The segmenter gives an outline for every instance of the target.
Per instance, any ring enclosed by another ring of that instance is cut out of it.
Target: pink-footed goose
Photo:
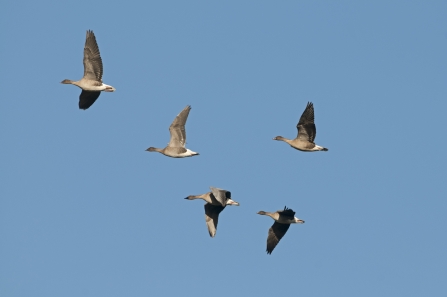
[[[274,140],[283,141],[287,143],[292,147],[298,150],[307,152],[320,151],[328,151],[328,149],[324,147],[315,144],[314,141],[316,134],[316,127],[314,121],[314,110],[313,103],[308,102],[307,106],[300,119],[297,125],[298,133],[296,139],[288,139],[281,136],[278,136],[272,139]]]
[[[82,89],[79,99],[79,108],[85,110],[89,108],[97,99],[102,91],[109,92],[114,92],[115,88],[102,82],[103,68],[102,59],[101,59],[99,50],[94,33],[89,29],[86,34],[86,40],[84,50],[84,57],[83,61],[84,67],[84,75],[82,79],[78,81],[74,81],[66,79],[61,82],[63,84],[72,84],[77,86]]]
[[[218,216],[224,209],[228,205],[232,205],[239,206],[239,203],[231,199],[231,192],[226,190],[210,187],[211,191],[207,193],[199,195],[191,195],[185,198],[189,200],[199,199],[203,199],[207,202],[204,206],[205,210],[205,218],[210,237],[215,237],[218,221]]]
[[[170,141],[166,147],[162,149],[153,147],[149,147],[146,151],[153,152],[159,152],[167,156],[175,158],[179,158],[190,157],[195,156],[200,154],[185,148],[186,138],[186,134],[185,125],[191,108],[192,107],[188,105],[178,114],[172,123],[169,128],[170,134]]]
[[[281,239],[285,234],[289,228],[290,224],[299,223],[304,223],[305,221],[295,217],[295,212],[291,209],[285,207],[284,210],[280,210],[273,213],[263,211],[259,211],[257,214],[270,216],[275,221],[269,230],[267,241],[267,249],[266,247],[267,254],[271,254],[274,249]]]

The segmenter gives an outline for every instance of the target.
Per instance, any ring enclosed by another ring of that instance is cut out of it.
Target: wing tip
[[[95,37],[95,35],[93,31],[93,30],[88,29],[86,32],[86,37],[89,38],[91,36]]]

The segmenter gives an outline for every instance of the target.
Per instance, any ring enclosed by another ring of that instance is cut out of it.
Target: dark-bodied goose
[[[314,110],[313,103],[308,102],[307,106],[300,119],[297,125],[298,133],[296,139],[288,139],[281,136],[278,136],[272,139],[286,142],[292,147],[298,150],[303,151],[309,152],[316,151],[328,151],[328,149],[321,146],[315,145],[314,141],[316,134],[316,127],[314,121]]]
[[[267,246],[266,250],[268,254],[271,254],[274,249],[281,239],[285,234],[289,228],[290,224],[297,223],[304,223],[304,220],[295,217],[295,212],[291,209],[285,207],[284,210],[280,210],[273,213],[263,211],[259,211],[257,214],[270,216],[275,221],[269,230],[267,241]]]
[[[79,99],[79,108],[85,110],[89,108],[97,99],[102,91],[109,92],[114,92],[115,88],[102,82],[103,68],[102,59],[101,59],[99,50],[94,33],[89,29],[86,34],[86,40],[84,50],[84,57],[83,61],[84,67],[84,75],[82,79],[78,81],[74,81],[66,79],[61,82],[63,84],[74,84],[82,89]]]
[[[162,149],[153,147],[149,147],[146,151],[153,152],[159,152],[167,156],[175,158],[191,157],[192,156],[199,155],[199,153],[190,150],[185,148],[186,138],[186,133],[185,126],[191,107],[187,105],[176,117],[172,123],[169,128],[170,134],[170,141],[166,147]]]
[[[218,221],[218,217],[219,215],[227,205],[232,205],[239,206],[239,203],[231,199],[231,193],[232,192],[217,188],[211,187],[210,186],[211,192],[206,193],[201,195],[191,195],[185,198],[189,200],[199,199],[203,199],[207,202],[204,206],[205,210],[205,218],[209,233],[211,237],[215,237]]]

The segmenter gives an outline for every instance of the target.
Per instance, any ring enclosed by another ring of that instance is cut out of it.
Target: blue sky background
[[[241,1],[145,1],[97,2],[5,1],[0,12],[1,37],[0,82],[0,296],[261,296],[278,293],[300,296],[444,296],[447,292],[446,151],[447,1]],[[95,31],[104,64],[104,82],[117,88],[115,93],[103,93],[90,110],[78,110],[79,88],[59,83],[66,78],[77,80],[83,76],[82,56],[86,29]],[[187,123],[188,147],[201,156],[176,160],[159,154],[144,152],[149,146],[164,147],[169,140],[168,127],[176,115],[188,104],[193,106]],[[329,148],[329,152],[303,153],[271,139],[276,136],[296,137],[296,124],[308,101],[314,102],[317,131],[316,143]],[[216,237],[210,238],[205,226],[203,202],[182,200],[188,195],[206,193],[210,185],[230,190],[240,207],[227,207],[221,215]],[[255,213],[260,210],[273,211],[289,206],[307,223],[292,226],[270,257],[265,251],[267,232],[273,221]]]

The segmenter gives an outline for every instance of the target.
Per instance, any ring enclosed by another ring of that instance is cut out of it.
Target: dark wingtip
[[[328,151],[328,149],[327,148],[323,148],[322,151]]]

